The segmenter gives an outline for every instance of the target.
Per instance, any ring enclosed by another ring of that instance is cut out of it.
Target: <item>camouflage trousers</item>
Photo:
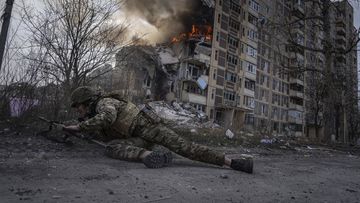
[[[222,166],[224,163],[224,154],[210,149],[208,147],[190,142],[184,139],[172,130],[165,126],[164,124],[155,122],[150,118],[141,115],[135,122],[136,122],[135,130],[131,138],[119,140],[114,140],[109,143],[109,146],[106,151],[106,155],[112,158],[131,161],[141,161],[140,156],[145,150],[152,150],[155,144],[165,147],[171,151],[189,159]]]

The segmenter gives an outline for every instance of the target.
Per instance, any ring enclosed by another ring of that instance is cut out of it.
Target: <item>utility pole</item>
[[[15,0],[6,0],[6,5],[4,10],[4,14],[2,16],[2,21],[3,19],[2,26],[0,36],[0,71],[2,65],[6,42],[8,30],[10,22],[11,14],[14,1]]]

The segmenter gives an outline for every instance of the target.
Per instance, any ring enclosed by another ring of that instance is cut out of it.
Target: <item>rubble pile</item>
[[[160,117],[166,122],[173,125],[173,127],[186,128],[222,128],[217,124],[209,121],[205,113],[197,110],[193,107],[187,103],[183,103],[173,102],[170,105],[163,101],[154,101],[147,104],[152,107],[156,114]]]

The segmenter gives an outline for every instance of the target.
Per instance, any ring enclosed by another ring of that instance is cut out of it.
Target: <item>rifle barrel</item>
[[[39,119],[48,123],[52,125],[55,124],[53,125],[58,125],[61,123],[56,121],[51,121],[43,117],[39,116],[38,117]],[[103,142],[93,139],[86,139],[90,141],[91,141],[91,142],[101,146],[104,147],[108,146]],[[84,136],[78,134],[74,132],[70,132],[66,131],[67,134],[78,138],[80,139],[84,139]]]

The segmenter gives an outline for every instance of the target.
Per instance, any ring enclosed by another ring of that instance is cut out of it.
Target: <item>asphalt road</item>
[[[254,156],[255,163],[254,174],[249,174],[190,161],[183,158],[177,158],[172,166],[159,169],[148,169],[142,164],[110,159],[103,155],[103,149],[86,143],[78,143],[71,147],[53,143],[38,137],[11,134],[7,135],[2,134],[0,138],[0,202],[198,202],[344,202],[360,202],[360,167],[359,154],[329,150],[325,148],[300,148],[296,151],[276,149],[257,148],[245,149],[240,147],[223,149],[229,153],[246,153]]]

